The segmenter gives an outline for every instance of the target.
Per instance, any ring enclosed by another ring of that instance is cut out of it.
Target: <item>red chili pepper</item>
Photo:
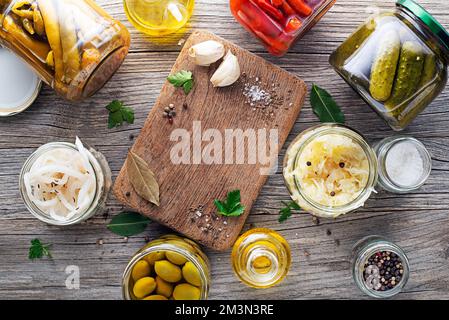
[[[278,7],[282,6],[282,4],[286,1],[284,0],[271,0],[271,4],[272,2],[273,6]]]
[[[296,17],[294,17],[290,19],[287,24],[284,31],[288,33],[290,32],[294,32],[301,28],[302,24],[302,22]]]
[[[296,13],[292,7],[289,4],[286,0],[283,0],[282,3],[281,8],[285,15],[288,16],[292,16],[296,14]]]
[[[257,2],[260,8],[273,18],[279,21],[283,20],[284,17],[283,16],[282,12],[277,9],[277,8],[273,6],[266,0],[258,0]]]
[[[308,16],[312,14],[312,8],[311,8],[305,3],[301,0],[287,0],[292,7],[294,8],[297,13],[304,16]]]

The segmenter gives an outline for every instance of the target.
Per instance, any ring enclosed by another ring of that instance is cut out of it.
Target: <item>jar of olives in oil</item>
[[[389,125],[393,130],[400,131],[410,124],[443,90],[447,82],[447,68],[449,60],[449,34],[435,18],[423,8],[412,0],[396,0],[396,10],[386,11],[373,15],[361,26],[342,44],[331,55],[330,62],[337,72]]]
[[[122,280],[123,299],[128,300],[203,300],[207,299],[210,285],[210,271],[209,262],[207,257],[196,243],[186,238],[175,235],[167,235],[150,242],[135,254],[125,269]]]

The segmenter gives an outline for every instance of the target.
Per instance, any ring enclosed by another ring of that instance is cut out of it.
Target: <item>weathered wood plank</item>
[[[152,239],[170,231],[154,222],[144,234],[126,240],[110,233],[106,228],[109,219],[124,208],[111,196],[106,216],[99,215],[80,225],[64,229],[44,225],[33,218],[26,210],[20,198],[18,188],[18,174],[23,163],[33,150],[44,143],[57,140],[72,141],[77,134],[106,155],[116,176],[133,141],[130,136],[137,136],[180,49],[174,36],[169,45],[158,45],[154,40],[138,34],[125,19],[121,1],[100,0],[106,10],[126,23],[132,32],[133,42],[130,55],[114,78],[92,99],[77,105],[66,102],[55,96],[51,89],[45,88],[36,103],[26,113],[0,121],[0,298],[77,299],[117,299],[121,298],[120,283],[121,273],[132,254],[145,244],[145,237]],[[280,225],[277,221],[280,202],[289,198],[280,173],[269,178],[254,206],[245,229],[256,226],[273,228],[285,236],[292,246],[293,264],[288,278],[280,286],[267,290],[255,290],[242,286],[232,273],[228,253],[208,252],[212,265],[213,280],[211,298],[233,299],[238,298],[272,299],[293,298],[365,298],[353,285],[348,267],[352,245],[363,236],[376,233],[384,235],[401,245],[409,255],[412,271],[410,282],[398,299],[430,299],[449,298],[448,286],[449,228],[447,209],[449,205],[449,115],[446,111],[449,89],[442,94],[405,132],[422,140],[432,153],[434,170],[428,183],[420,190],[409,195],[400,196],[381,192],[367,202],[365,208],[337,220],[323,220],[316,226],[309,215],[297,214],[287,223]],[[365,7],[377,5],[383,8],[392,8],[395,1],[340,0],[314,29],[283,58],[274,58],[266,54],[262,46],[237,24],[228,9],[228,1],[199,0],[190,26],[207,29],[252,51],[306,80],[308,85],[315,83],[329,90],[343,107],[349,125],[359,130],[373,143],[393,133],[357,96],[335,73],[328,64],[328,55],[368,15]],[[104,107],[113,98],[122,99],[136,110],[136,124],[112,130],[106,129],[107,115]],[[28,242],[36,237],[53,244],[54,261],[30,262],[27,258]],[[446,0],[418,1],[431,11],[445,26],[449,27],[449,7]],[[287,142],[304,129],[318,123],[307,102]],[[74,264],[81,268],[81,290],[68,290],[65,286],[65,266]],[[96,244],[99,239],[104,240],[102,245]]]

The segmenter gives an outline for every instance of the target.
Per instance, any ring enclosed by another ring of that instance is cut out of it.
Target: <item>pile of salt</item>
[[[403,141],[392,146],[386,157],[385,167],[388,175],[392,181],[398,185],[406,187],[413,187],[421,182],[424,174],[425,167],[424,161],[416,145],[409,141]]]

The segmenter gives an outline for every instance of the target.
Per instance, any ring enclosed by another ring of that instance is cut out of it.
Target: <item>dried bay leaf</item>
[[[131,150],[128,155],[126,168],[128,173],[129,180],[137,194],[144,199],[158,206],[160,205],[159,194],[159,186],[154,174],[149,167],[146,161],[133,152]]]

